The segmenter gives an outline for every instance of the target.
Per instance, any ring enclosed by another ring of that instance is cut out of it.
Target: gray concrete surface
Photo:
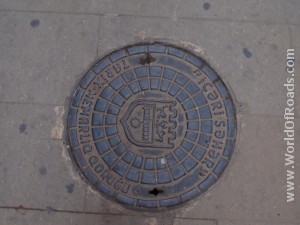
[[[126,0],[122,1],[110,0],[66,1],[0,0],[0,147],[0,225],[43,224],[103,224],[124,225],[129,224],[172,225],[300,225],[300,179],[296,175],[296,201],[286,204],[283,128],[284,121],[282,117],[286,98],[283,86],[286,78],[286,48],[295,48],[297,60],[300,47],[300,0],[269,0],[265,1],[253,0],[231,0],[227,1],[213,0],[204,1],[200,0]],[[136,41],[141,41],[147,39],[158,39],[171,41],[192,49],[208,61],[218,72],[234,94],[239,111],[238,117],[239,135],[235,152],[228,168],[218,183],[204,195],[180,208],[169,212],[145,213],[128,210],[108,201],[89,188],[74,170],[64,145],[64,123],[66,102],[78,80],[95,60],[111,50]],[[300,111],[299,92],[300,80],[296,77],[296,136],[299,137],[300,122],[299,117]],[[296,173],[300,174],[300,144],[296,140]],[[296,72],[300,68],[296,59]]]

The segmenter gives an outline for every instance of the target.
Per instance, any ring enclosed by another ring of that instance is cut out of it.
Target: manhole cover
[[[234,147],[236,132],[236,121],[234,105],[229,92],[220,78],[204,61],[189,51],[164,43],[144,43],[126,47],[111,53],[95,64],[83,78],[74,93],[69,110],[67,128],[71,154],[79,169],[89,184],[109,198],[134,208],[157,208],[175,206],[192,199],[204,192],[217,180],[227,165]]]

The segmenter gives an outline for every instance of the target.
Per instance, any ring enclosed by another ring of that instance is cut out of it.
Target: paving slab
[[[244,22],[276,23],[289,24],[299,24],[299,20],[300,16],[298,11],[299,5],[299,1],[295,0],[289,0],[285,1],[279,0],[266,0],[262,1],[252,0],[245,1],[233,0],[226,1],[216,0],[211,1],[203,0],[186,0],[180,2],[178,9],[178,16],[184,18],[193,18],[213,20],[243,21]]]
[[[291,223],[297,223],[300,219],[298,211],[300,205],[299,198],[290,203],[286,203],[286,180],[285,153],[284,144],[282,141],[282,133],[283,122],[277,117],[257,116],[245,115],[242,120],[237,148],[234,153],[229,165],[220,181],[193,205],[192,204],[181,211],[178,211],[179,218],[213,218],[219,221],[226,220],[240,220],[246,223],[248,221],[256,221],[268,223],[276,222],[280,224]],[[299,183],[295,182],[295,195],[298,195],[299,189]],[[300,167],[299,163],[295,165],[295,173],[299,173]],[[300,157],[299,151],[294,157]],[[299,143],[297,143],[295,148],[299,148]],[[295,122],[299,124],[299,119]]]
[[[82,213],[62,212],[55,212],[50,210],[46,211],[25,210],[1,209],[0,214],[1,220],[3,221],[2,225],[46,225],[44,224],[51,225],[63,224],[68,225],[83,225],[81,224],[90,225],[108,225],[106,224],[119,225],[143,224],[146,225],[160,225],[161,221],[154,217],[132,216],[123,215],[103,214],[86,214]]]
[[[234,92],[237,101],[245,104],[245,113],[264,115],[281,115],[285,100],[285,91],[282,87],[286,74],[285,70],[286,64],[286,50],[289,46],[290,42],[289,33],[289,28],[283,25],[244,23],[221,21],[199,21],[181,20],[177,21],[154,18],[150,20],[143,18],[137,20],[133,17],[122,17],[108,16],[101,20],[101,28],[99,42],[99,55],[102,55],[111,49],[119,47],[135,41],[142,41],[146,39],[157,38],[169,40],[170,36],[176,42],[189,46],[196,51],[215,68],[220,75]],[[187,43],[192,43],[197,46],[191,46]]]
[[[266,0],[262,1],[252,0],[248,1],[230,0],[225,2],[220,0],[209,1],[203,0],[169,0],[165,1],[153,0],[149,1],[143,0],[127,0],[123,1],[111,0],[102,0],[98,1],[94,0],[82,1],[78,0],[74,1],[68,0],[63,2],[56,0],[50,1],[42,0],[44,1],[27,0],[23,1],[17,0],[3,0],[0,4],[0,10],[5,11],[11,10],[20,11],[69,13],[78,14],[112,14],[125,15],[146,16],[167,18],[171,18],[175,20],[179,17],[183,18],[196,19],[226,20],[231,21],[257,22],[264,23],[299,24],[299,1],[295,0]]]
[[[1,115],[1,130],[5,130],[4,135],[1,135],[0,141],[2,148],[0,160],[1,175],[0,202],[0,206],[20,206],[30,208],[41,208],[45,209],[47,207],[77,210],[83,210],[84,195],[79,195],[84,192],[85,188],[84,184],[73,179],[70,173],[68,164],[63,156],[63,145],[61,140],[57,140],[51,139],[51,132],[56,119],[55,111],[53,106],[14,104],[1,103],[0,111]]]
[[[27,13],[0,12],[0,47],[1,51],[6,53],[0,55],[0,67],[1,81],[0,96],[1,102],[41,103],[45,104],[64,105],[67,96],[70,95],[72,89],[76,82],[85,70],[95,59],[97,48],[99,17],[95,16],[59,15],[53,14]]]
[[[56,12],[59,13],[87,14],[111,14],[126,15],[149,16],[168,17],[172,17],[176,13],[177,5],[178,0],[164,0],[166,1],[154,0],[149,1],[147,0],[125,0],[121,1],[115,0],[89,0],[85,1],[75,0],[68,0],[64,1],[54,0],[50,1],[44,0],[40,1],[32,0],[27,0],[23,1],[19,0],[3,0],[0,4],[0,10],[8,10],[31,11]]]

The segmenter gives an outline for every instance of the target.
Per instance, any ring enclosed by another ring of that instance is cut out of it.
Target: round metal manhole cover
[[[111,53],[95,64],[83,78],[76,89],[71,101],[68,116],[67,129],[71,155],[78,168],[90,185],[107,197],[132,208],[158,208],[175,206],[192,199],[206,191],[218,179],[228,163],[233,150],[236,136],[236,119],[233,101],[228,90],[220,78],[209,65],[196,55],[184,49],[164,43],[144,43],[125,47]]]

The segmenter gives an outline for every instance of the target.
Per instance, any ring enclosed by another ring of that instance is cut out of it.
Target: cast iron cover
[[[71,155],[79,170],[91,186],[109,198],[132,208],[158,208],[175,206],[192,199],[206,191],[218,179],[228,163],[233,150],[236,136],[236,117],[233,101],[228,90],[220,78],[206,62],[191,52],[176,46],[164,43],[143,43],[125,47],[109,54],[96,63],[86,74],[80,82],[71,100],[68,116],[67,129]]]

